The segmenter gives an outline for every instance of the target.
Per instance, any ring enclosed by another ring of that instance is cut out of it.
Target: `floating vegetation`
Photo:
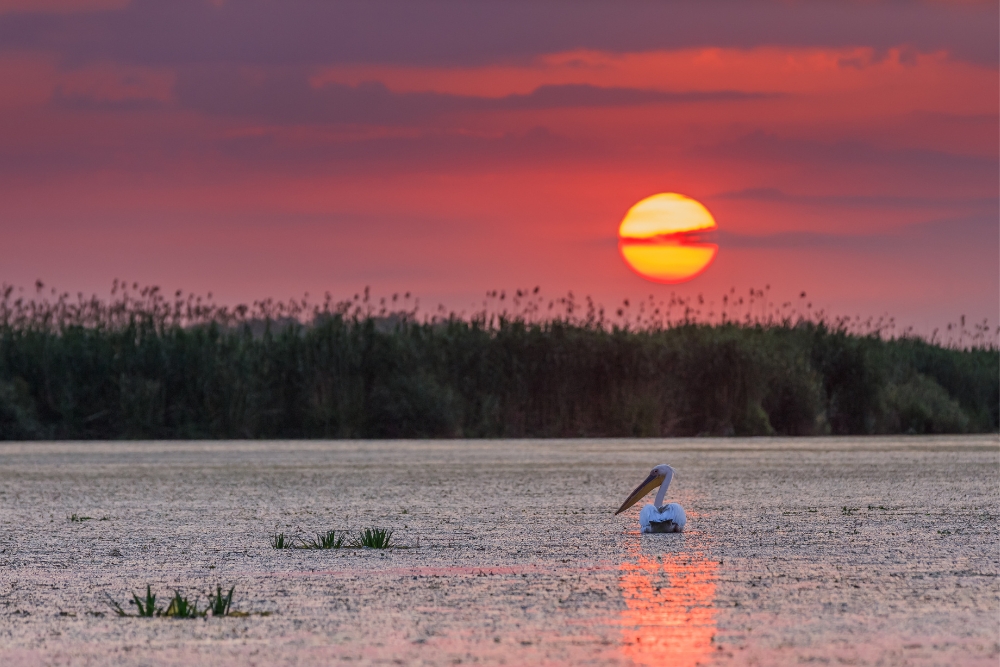
[[[237,617],[250,616],[248,612],[235,611],[231,609],[235,585],[225,594],[221,585],[217,585],[215,593],[209,593],[206,609],[199,609],[198,604],[176,590],[165,609],[156,605],[157,596],[151,590],[151,586],[147,585],[145,598],[133,593],[131,602],[137,609],[137,613],[131,615],[114,599],[106,595],[108,604],[118,617],[161,617],[181,619],[204,618],[210,613],[216,617],[230,616]],[[257,615],[269,616],[272,612],[261,612]]]
[[[68,518],[72,522],[81,522],[88,521],[94,518],[89,516],[84,516],[73,514]],[[101,520],[106,520],[106,518],[102,518]]]

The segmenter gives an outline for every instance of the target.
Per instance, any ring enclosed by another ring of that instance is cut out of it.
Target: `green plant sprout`
[[[339,549],[344,546],[346,539],[344,531],[331,530],[324,533],[318,533],[315,539],[303,543],[301,548],[314,549]]]
[[[386,549],[393,546],[392,541],[393,531],[389,529],[373,527],[371,528],[365,528],[358,536],[355,542],[355,546],[379,549]]]
[[[226,595],[223,595],[221,585],[217,585],[217,589],[214,595],[212,594],[209,595],[208,606],[213,616],[226,616],[230,614],[230,609],[234,592],[235,586],[231,587]]]
[[[151,591],[151,586],[147,585],[146,593],[144,598],[134,593],[130,602],[136,606],[137,614],[130,614],[115,600],[106,594],[107,604],[118,617],[160,617],[181,619],[204,618],[210,613],[217,617],[242,617],[251,616],[249,612],[234,611],[231,607],[235,589],[235,584],[225,594],[221,585],[217,585],[215,593],[209,593],[206,609],[198,609],[197,600],[193,601],[176,589],[165,610],[156,606],[157,596]],[[270,616],[273,612],[259,612],[255,615]],[[101,612],[90,612],[99,617]]]
[[[171,600],[166,610],[162,612],[162,616],[174,618],[196,618],[205,616],[207,612],[203,611],[199,612],[196,601],[195,603],[190,602],[187,597],[181,595],[179,591],[175,591],[175,595]]]
[[[276,549],[286,549],[293,548],[292,540],[289,538],[282,532],[271,535],[271,546]]]

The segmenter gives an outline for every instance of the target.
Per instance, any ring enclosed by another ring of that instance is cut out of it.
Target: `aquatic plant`
[[[373,527],[363,529],[358,535],[355,542],[355,546],[379,549],[385,549],[393,546],[392,541],[393,531],[389,529]]]
[[[300,548],[315,549],[337,549],[341,548],[345,545],[346,535],[344,531],[331,530],[324,533],[318,533],[316,537],[308,542],[303,542]]]
[[[230,588],[227,594],[223,595],[221,584],[217,586],[215,594],[209,593],[208,608],[211,612],[213,616],[225,616],[230,614],[230,609],[235,588],[235,585]]]
[[[203,610],[198,609],[197,601],[191,601],[176,589],[165,610],[156,606],[157,597],[151,590],[151,586],[147,585],[146,593],[144,598],[134,593],[130,602],[136,606],[138,612],[134,615],[126,612],[118,602],[105,593],[107,604],[117,616],[157,617],[176,618],[204,618],[209,612],[214,616],[249,616],[247,612],[231,611],[231,605],[235,589],[235,585],[230,588],[228,592],[224,594],[221,585],[217,585],[215,593],[209,593],[207,607]],[[270,612],[260,612],[259,615],[270,615]],[[93,612],[94,615],[100,615],[100,612]]]
[[[133,593],[131,602],[137,607],[138,616],[143,617],[151,617],[158,614],[161,610],[156,608],[156,595],[151,592],[151,588],[148,584],[145,599],[139,597],[138,594]],[[115,605],[117,614],[124,616],[120,606]]]
[[[198,618],[206,615],[206,611],[199,611],[196,602],[192,603],[187,597],[181,595],[180,591],[175,591],[175,594],[168,605],[167,609],[162,612],[162,616],[174,618]]]
[[[293,548],[293,543],[291,539],[286,537],[284,533],[280,533],[272,534],[270,541],[272,547],[276,549],[286,549]]]
[[[121,607],[122,606],[105,592],[106,603],[117,616],[123,617],[130,615]],[[103,616],[103,613],[99,612],[90,612],[96,616]]]

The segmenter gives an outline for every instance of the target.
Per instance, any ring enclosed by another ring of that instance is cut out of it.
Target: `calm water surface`
[[[15,443],[0,445],[0,661],[4,665],[376,664],[641,665],[996,665],[1000,656],[998,539],[1000,444],[996,436],[941,438],[511,441],[145,443]],[[165,598],[177,590],[201,600],[215,584],[237,586],[235,607],[251,616],[188,621],[115,617],[105,603],[108,595],[122,603],[149,584]],[[683,535],[639,535],[637,506],[618,518],[612,513],[654,464],[667,462],[678,470],[667,498],[684,504],[690,521]],[[389,526],[402,549],[276,550],[269,545],[273,533],[307,537],[323,530]]]

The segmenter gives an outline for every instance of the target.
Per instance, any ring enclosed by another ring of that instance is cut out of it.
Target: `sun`
[[[717,254],[718,245],[709,242],[718,225],[709,212],[700,202],[677,193],[660,193],[641,200],[629,209],[619,227],[619,250],[627,265],[646,280],[666,284],[684,282],[692,279],[707,269]]]

